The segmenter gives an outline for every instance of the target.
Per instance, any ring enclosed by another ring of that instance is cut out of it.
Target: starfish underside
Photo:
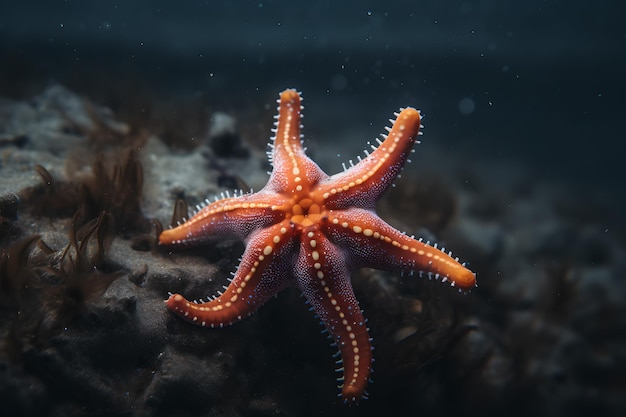
[[[468,290],[475,286],[475,275],[450,254],[410,237],[395,229],[377,216],[374,210],[376,202],[397,176],[411,151],[420,130],[420,112],[412,108],[400,109],[383,139],[355,165],[336,175],[328,176],[305,154],[300,134],[301,98],[297,91],[289,89],[280,94],[278,113],[269,155],[273,170],[266,186],[258,192],[228,197],[208,204],[182,225],[164,232],[159,236],[160,243],[174,246],[203,243],[213,236],[243,238],[246,246],[241,262],[225,292],[207,302],[197,303],[189,301],[179,294],[173,294],[167,301],[168,308],[181,317],[200,326],[221,327],[243,319],[284,288],[294,286],[300,289],[337,344],[343,361],[343,376],[340,395],[347,402],[357,401],[364,396],[372,365],[372,349],[365,321],[351,286],[350,274],[355,268],[365,267],[408,273],[426,273],[463,290]]]

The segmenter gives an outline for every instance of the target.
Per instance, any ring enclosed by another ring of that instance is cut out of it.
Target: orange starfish
[[[300,124],[302,107],[300,94],[289,88],[280,94],[275,134],[269,155],[273,170],[267,184],[261,191],[222,199],[207,205],[184,224],[163,232],[159,238],[161,244],[176,245],[197,244],[213,236],[242,238],[247,245],[240,264],[225,292],[205,303],[190,302],[178,294],[171,295],[167,301],[168,308],[184,319],[199,325],[212,327],[228,325],[245,318],[276,293],[287,287],[295,286],[300,289],[336,342],[342,357],[343,371],[341,394],[345,402],[354,402],[364,397],[372,363],[372,350],[367,328],[350,282],[350,271],[363,267],[410,273],[425,273],[466,291],[475,286],[475,275],[450,254],[408,236],[390,226],[375,214],[375,203],[397,176],[412,149],[420,128],[420,112],[413,108],[401,109],[383,141],[355,165],[336,175],[328,176],[305,153],[301,143]]]

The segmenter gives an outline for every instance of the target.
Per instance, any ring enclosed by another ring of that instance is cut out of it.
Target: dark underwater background
[[[50,1],[0,1],[0,414],[54,416],[282,416],[411,414],[416,415],[622,415],[626,410],[626,206],[623,123],[626,112],[626,7],[618,1],[300,1]],[[404,173],[377,208],[380,216],[404,231],[442,242],[477,272],[479,288],[463,296],[440,284],[365,270],[353,275],[355,291],[371,327],[376,359],[368,400],[347,408],[337,397],[332,349],[296,291],[284,292],[246,320],[227,329],[206,330],[177,321],[161,303],[169,291],[186,291],[198,299],[218,291],[244,249],[240,242],[218,242],[196,250],[173,254],[156,247],[154,219],[168,227],[177,198],[193,206],[207,197],[232,188],[263,187],[269,169],[264,156],[279,91],[295,87],[304,95],[304,140],[309,154],[330,174],[361,153],[400,107],[413,106],[425,113],[423,138]]]

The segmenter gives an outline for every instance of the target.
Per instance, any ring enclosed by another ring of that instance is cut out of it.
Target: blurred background
[[[427,133],[446,146],[457,148],[471,157],[502,161],[515,160],[533,166],[541,176],[567,178],[594,187],[617,186],[623,176],[621,143],[624,138],[620,123],[625,107],[626,35],[622,19],[625,7],[619,2],[551,1],[387,1],[383,2],[189,1],[53,1],[7,1],[0,3],[0,95],[13,96],[37,89],[37,83],[56,81],[87,94],[103,96],[126,81],[126,89],[193,97],[202,96],[217,106],[243,107],[272,99],[286,86],[302,90],[307,104],[316,110],[306,114],[323,139],[366,121],[374,123],[371,136],[376,135],[392,110],[409,104],[421,108],[426,115]],[[121,98],[108,96],[106,105],[119,108]],[[338,126],[322,109],[347,122]]]

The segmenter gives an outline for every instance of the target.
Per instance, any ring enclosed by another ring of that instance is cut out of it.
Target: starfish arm
[[[300,94],[295,90],[289,89],[282,92],[279,99],[278,115],[273,132],[275,133],[272,143],[273,148],[270,154],[270,161],[274,166],[267,186],[277,192],[286,192],[304,195],[309,191],[311,185],[316,183],[327,176],[316,163],[306,156],[302,144],[302,140],[300,132],[301,126],[300,122],[302,107]]]
[[[218,236],[222,238],[244,238],[252,231],[277,222],[283,219],[284,213],[275,209],[276,204],[284,203],[284,197],[266,192],[260,192],[256,194],[247,194],[236,197],[222,199],[207,205],[199,211],[186,222],[174,228],[163,231],[159,237],[159,244],[176,245],[189,245],[198,244],[209,240],[211,236]]]
[[[286,220],[266,229],[261,230],[253,234],[236,273],[224,293],[210,301],[203,303],[197,303],[189,301],[179,294],[172,294],[166,302],[168,309],[187,321],[203,326],[218,327],[231,324],[244,318],[253,313],[256,309],[281,290],[292,283],[287,277],[291,277],[291,273],[288,268],[289,264],[284,262],[294,250],[294,230]]]
[[[338,209],[350,207],[357,207],[373,209],[375,203],[396,178],[408,157],[419,133],[421,117],[419,111],[413,108],[405,108],[397,116],[389,133],[374,151],[354,166],[321,182],[314,191],[316,197],[322,199],[327,207]]]
[[[303,231],[299,257],[296,263],[295,272],[297,283],[302,292],[334,339],[342,356],[343,368],[343,382],[341,395],[345,401],[353,402],[361,399],[364,395],[371,370],[372,352],[368,330],[351,286],[349,270],[343,253],[321,233],[312,227],[310,231]]]
[[[364,209],[349,209],[331,213],[326,224],[326,233],[331,240],[351,255],[351,260],[358,266],[363,266],[378,269],[410,273],[416,272],[428,274],[463,290],[468,290],[476,286],[475,274],[454,258],[444,251],[424,243],[402,233],[389,225],[372,212]]]

